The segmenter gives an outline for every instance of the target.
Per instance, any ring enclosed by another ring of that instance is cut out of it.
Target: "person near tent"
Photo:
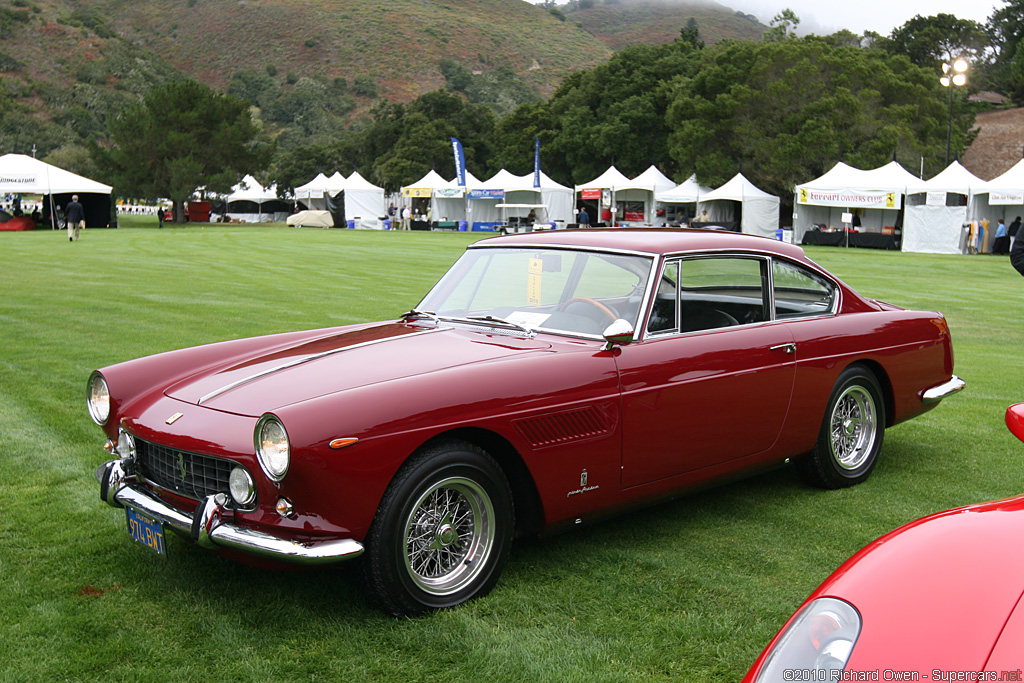
[[[1003,219],[999,218],[995,232],[992,248],[992,254],[1008,254],[1010,250],[1010,238],[1008,234],[1008,229]]]
[[[165,214],[164,208],[160,207],[157,212],[158,222],[158,228],[162,228],[164,224]]]
[[[1010,251],[1010,261],[1012,266],[1024,277],[1024,235],[1019,234],[1017,238],[1014,239],[1013,245]]]
[[[406,204],[403,208],[401,212],[401,229],[407,231],[411,229],[411,224],[412,212],[410,206]]]
[[[610,207],[606,206],[602,211],[600,215],[600,219],[603,225],[607,227],[612,227],[612,212]]]
[[[78,195],[75,193],[65,207],[65,219],[69,237],[69,241],[78,241],[80,230],[85,229],[85,221],[84,208],[78,201]]]
[[[1017,216],[1008,228],[1008,234],[1011,239],[1015,239],[1018,233],[1019,229],[1021,225],[1021,216]]]
[[[580,227],[583,228],[589,227],[590,223],[590,218],[585,206],[581,206],[579,211],[577,215],[577,221]]]

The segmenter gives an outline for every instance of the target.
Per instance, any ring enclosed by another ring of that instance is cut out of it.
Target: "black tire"
[[[883,443],[886,415],[883,395],[875,375],[862,366],[854,365],[847,368],[841,373],[831,394],[816,444],[811,453],[797,463],[799,471],[808,483],[821,488],[832,489],[848,487],[866,481],[875,466]]]
[[[468,443],[452,441],[426,448],[404,465],[388,487],[365,540],[366,549],[362,560],[368,597],[387,613],[412,616],[458,605],[488,593],[496,583],[507,560],[512,539],[514,522],[513,498],[507,479],[498,464],[484,451]]]

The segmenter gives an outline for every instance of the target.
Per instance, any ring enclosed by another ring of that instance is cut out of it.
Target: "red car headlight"
[[[843,672],[861,631],[862,620],[856,609],[847,602],[834,598],[818,598],[804,607],[781,634],[754,681],[771,681],[796,680],[791,677],[787,678],[785,673],[796,671],[804,672],[815,671],[815,677],[800,680],[834,680],[831,672]]]
[[[254,438],[256,451],[260,465],[268,477],[275,482],[282,480],[287,473],[290,462],[290,446],[287,433],[283,425],[277,417],[268,414],[259,419],[255,429]]]

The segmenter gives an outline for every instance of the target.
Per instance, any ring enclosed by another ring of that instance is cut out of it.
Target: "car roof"
[[[645,228],[605,229],[598,228],[546,231],[509,235],[487,239],[476,243],[472,247],[527,246],[549,246],[576,247],[643,252],[654,254],[731,250],[765,252],[777,254],[804,261],[806,257],[801,247],[765,237],[720,230],[695,229]]]

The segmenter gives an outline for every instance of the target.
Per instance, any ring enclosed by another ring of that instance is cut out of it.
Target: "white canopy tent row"
[[[902,251],[909,252],[951,254],[965,253],[969,231],[963,227],[968,221],[969,205],[977,192],[982,191],[987,184],[962,166],[958,161],[954,161],[944,170],[928,181],[915,180],[907,186],[902,233]]]
[[[84,206],[87,227],[104,227],[110,224],[112,187],[70,172],[29,156],[20,154],[7,154],[0,157],[0,194],[35,195],[44,197],[43,206],[44,221],[54,227],[62,227],[55,218],[75,193],[79,196],[79,202]]]
[[[737,174],[723,185],[698,199],[697,204],[698,215],[707,211],[709,221],[730,227],[738,222],[739,232],[775,238],[779,227],[779,216],[780,198],[756,187],[741,174]]]
[[[589,216],[591,224],[604,222],[601,217],[607,209],[612,211],[612,221],[618,225],[654,225],[657,219],[657,205],[656,194],[673,189],[677,185],[652,165],[645,172],[632,179],[627,178],[613,164],[602,174],[589,182],[574,186],[575,192],[578,197],[577,205],[584,204],[596,209],[596,215]]]
[[[544,173],[540,172],[540,187],[534,187],[534,174],[517,176],[503,169],[484,182],[467,172],[465,187],[459,186],[455,180],[446,181],[433,170],[416,182],[402,188],[403,197],[409,201],[429,202],[432,220],[443,222],[457,222],[461,230],[492,231],[510,223],[524,221],[533,211],[538,222],[566,224],[573,219],[572,190],[553,181]]]
[[[324,216],[309,212],[326,212],[332,216],[330,224],[336,227],[383,229],[386,212],[383,188],[373,185],[355,170],[347,179],[338,172],[329,177],[320,173],[308,183],[295,189],[295,199],[309,209],[304,216],[296,220],[294,216],[288,221],[289,225],[318,225],[328,222]]]
[[[988,228],[982,237],[983,251],[987,251],[991,244],[998,219],[1003,219],[1008,226],[1018,217],[1024,216],[1024,159],[1021,159],[1012,167],[1001,175],[987,182],[974,193],[968,206],[968,220],[974,223],[976,227],[984,221],[988,220]]]

